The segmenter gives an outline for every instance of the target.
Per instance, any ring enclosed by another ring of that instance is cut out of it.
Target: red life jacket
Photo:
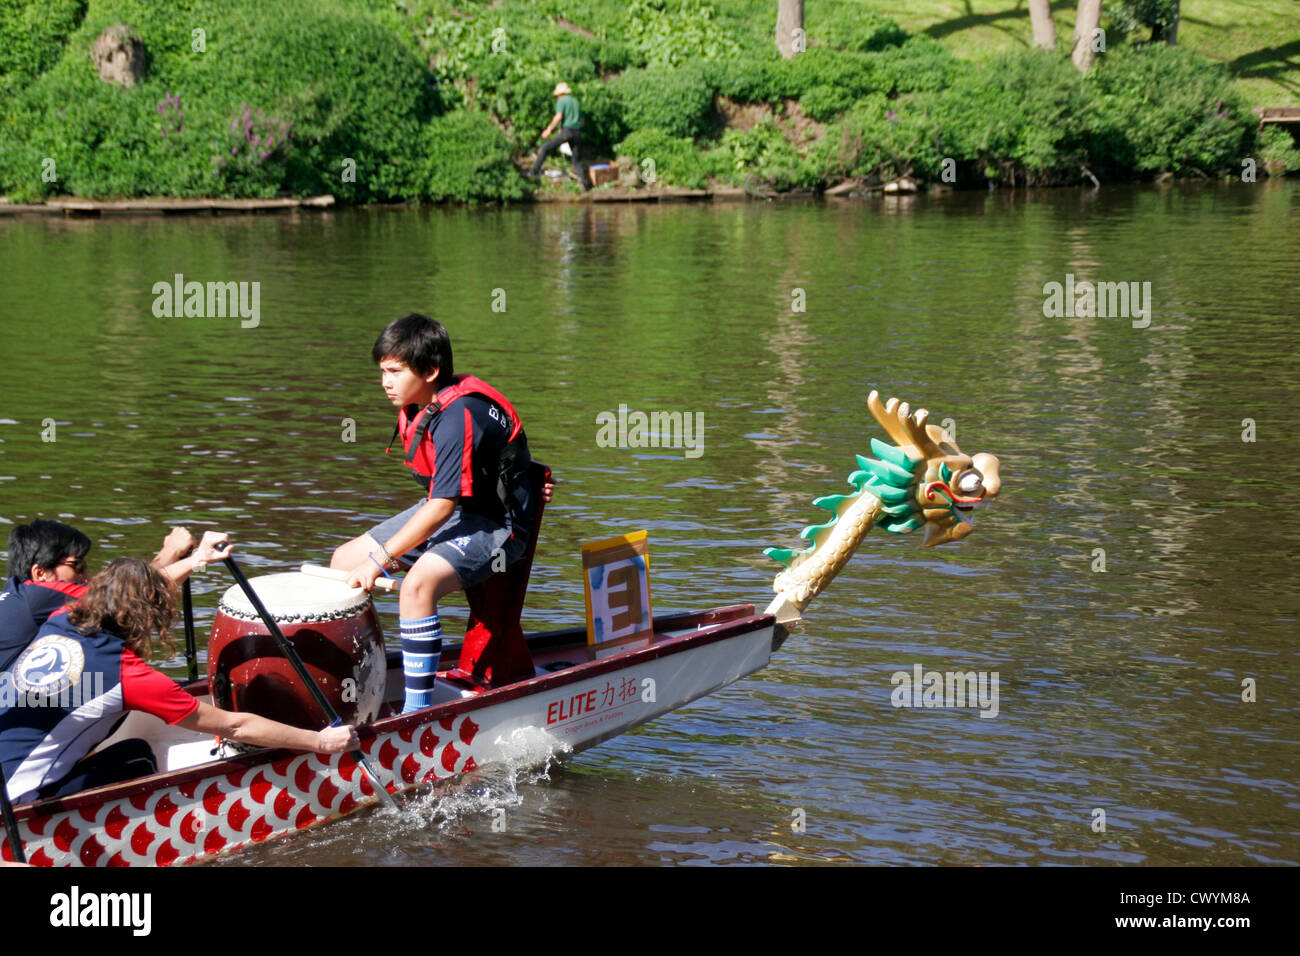
[[[413,416],[409,415],[407,406],[401,409],[393,440],[400,437],[405,451],[404,462],[413,470],[415,479],[427,490],[431,488],[436,464],[432,443],[425,440],[432,425],[444,407],[467,395],[477,395],[498,405],[511,419],[512,427],[496,467],[475,476],[495,481],[497,496],[507,515],[518,509],[511,493],[525,476],[530,459],[519,415],[505,396],[485,382],[470,375],[454,376],[449,386],[439,391],[431,402]]]

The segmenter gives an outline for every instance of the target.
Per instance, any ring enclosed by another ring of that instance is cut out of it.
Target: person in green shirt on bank
[[[538,151],[529,175],[534,178],[540,175],[542,166],[547,156],[566,141],[570,146],[573,169],[584,192],[591,189],[585,167],[580,160],[581,138],[580,131],[582,120],[580,105],[566,82],[559,82],[552,93],[558,97],[555,114],[540,136],[546,140]],[[558,125],[560,131],[551,136]]]

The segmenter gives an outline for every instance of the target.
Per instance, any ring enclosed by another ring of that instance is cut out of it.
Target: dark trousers
[[[151,748],[143,739],[131,738],[117,743],[78,762],[66,778],[39,790],[39,797],[66,796],[91,788],[116,783],[157,772],[156,761]]]
[[[572,162],[574,171],[584,191],[590,188],[586,170],[580,159],[581,145],[580,131],[576,129],[562,128],[554,135],[543,143],[538,152],[529,174],[535,177],[539,175],[543,164],[547,156],[565,142],[569,142],[572,153]]]

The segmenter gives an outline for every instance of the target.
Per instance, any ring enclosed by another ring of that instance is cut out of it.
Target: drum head
[[[370,601],[369,593],[359,588],[349,588],[342,582],[294,571],[259,576],[249,580],[252,588],[277,622],[289,623],[333,620],[354,616],[365,608]],[[236,583],[226,591],[219,602],[219,611],[238,620],[259,621],[260,617],[240,586]]]

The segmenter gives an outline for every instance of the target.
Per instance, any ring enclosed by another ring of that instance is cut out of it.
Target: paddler
[[[154,635],[168,643],[167,632],[176,616],[176,589],[169,577],[139,558],[118,558],[93,578],[80,602],[46,622],[31,645],[17,658],[12,668],[14,695],[0,702],[0,761],[13,803],[70,794],[156,772],[156,759],[147,741],[127,739],[86,757],[92,750],[112,734],[128,710],[140,710],[187,729],[258,746],[335,753],[357,748],[358,738],[352,726],[329,727],[319,731],[303,730],[249,713],[231,713],[202,702],[182,690],[174,680],[146,665]]]
[[[60,521],[37,519],[29,524],[14,527],[8,538],[8,576],[0,596],[0,671],[7,670],[17,656],[31,641],[50,615],[85,595],[87,581],[86,560],[93,543],[84,533]],[[200,544],[185,527],[174,527],[164,540],[162,548],[152,562],[175,582],[180,583],[193,571],[223,557],[215,550],[218,542],[229,542],[223,533],[206,532]]]
[[[580,106],[567,82],[559,82],[553,90],[553,95],[556,99],[556,110],[550,122],[540,134],[545,141],[539,149],[528,176],[536,178],[540,175],[543,163],[548,155],[565,143],[569,144],[573,169],[584,192],[591,189],[585,167],[580,160],[582,115]],[[552,135],[558,125],[559,132]]]
[[[437,602],[448,594],[473,586],[522,557],[528,548],[536,512],[527,471],[531,460],[519,416],[504,395],[474,376],[455,375],[450,338],[445,328],[433,318],[413,313],[390,322],[374,344],[371,358],[380,366],[382,388],[400,414],[394,440],[400,437],[406,464],[413,469],[415,480],[428,491],[425,499],[336,549],[330,567],[349,571],[348,585],[370,590],[380,575],[406,569],[400,595],[400,624],[405,680],[404,713],[431,705],[442,644]],[[543,489],[543,499],[549,501],[551,484]]]

